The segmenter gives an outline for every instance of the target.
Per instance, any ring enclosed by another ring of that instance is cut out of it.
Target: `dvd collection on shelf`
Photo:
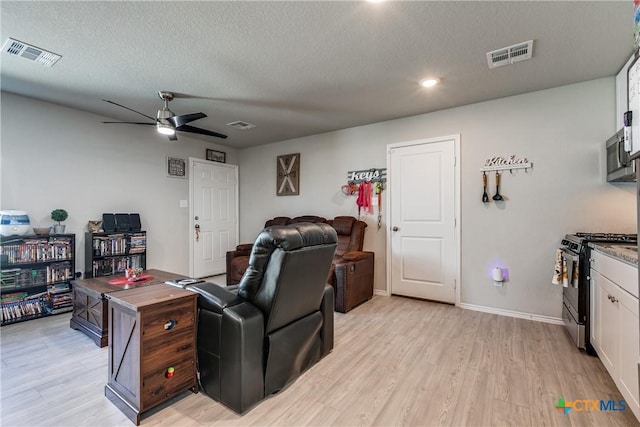
[[[140,232],[142,233],[130,233],[130,245],[129,254],[143,253],[146,252],[146,233]]]
[[[128,256],[94,260],[92,264],[92,271],[93,277],[107,276],[125,272],[127,268],[144,268],[144,260],[143,255],[134,255]]]
[[[2,295],[1,300],[0,320],[2,324],[11,323],[22,320],[39,317],[46,314],[46,310],[45,303],[42,298],[44,293],[29,296],[27,293],[11,293],[13,294]]]
[[[137,231],[119,232],[111,232],[85,233],[85,277],[90,278],[122,274],[129,268],[146,268],[146,231]]]
[[[102,235],[93,235],[93,256],[112,256],[146,252],[146,234],[142,232],[140,233],[134,233]]]
[[[16,322],[58,313],[68,312],[72,310],[72,295],[68,285],[55,285],[47,291],[30,295],[25,292],[19,292],[8,294],[2,294],[1,301],[0,320],[3,324]]]
[[[0,287],[2,292],[18,290],[26,288],[49,285],[61,282],[65,282],[74,278],[70,261],[65,261],[48,265],[29,268],[13,268],[0,270]]]
[[[0,255],[6,256],[6,263],[10,264],[31,263],[56,260],[67,260],[72,258],[73,250],[71,246],[72,241],[68,238],[60,237],[36,238],[22,239],[20,238],[8,241],[7,244],[0,245]]]
[[[39,236],[0,236],[0,324],[4,325],[72,310],[72,294],[68,283],[75,276],[75,234]]]

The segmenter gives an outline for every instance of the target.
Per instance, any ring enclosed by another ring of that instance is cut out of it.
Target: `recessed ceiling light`
[[[439,80],[434,78],[427,78],[429,79],[424,79],[420,81],[420,85],[424,87],[429,88],[434,86],[439,83]]]
[[[367,2],[374,3],[381,3],[385,1],[386,0],[367,0]]]

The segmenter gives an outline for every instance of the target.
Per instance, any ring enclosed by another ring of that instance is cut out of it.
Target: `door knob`
[[[399,228],[396,226],[395,225],[392,229],[392,231],[397,232],[395,231],[399,231]]]

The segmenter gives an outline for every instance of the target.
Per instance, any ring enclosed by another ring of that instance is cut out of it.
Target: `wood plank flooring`
[[[267,399],[242,416],[237,414],[201,393],[188,393],[143,417],[141,426],[264,426],[268,425],[353,426],[639,426],[630,410],[622,412],[570,412],[567,416],[553,407],[560,396],[568,401],[576,399],[623,399],[599,359],[582,353],[574,347],[561,326],[460,309],[453,306],[397,297],[377,297],[346,314],[335,313],[336,344],[332,353],[280,393]],[[65,314],[0,328],[0,425],[5,426],[133,426],[131,422],[103,396],[107,377],[107,348],[100,349],[85,335],[69,328],[69,315]]]

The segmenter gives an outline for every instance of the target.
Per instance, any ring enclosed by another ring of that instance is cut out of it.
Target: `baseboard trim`
[[[374,295],[386,296],[390,296],[389,292],[385,290],[375,289],[374,290]]]
[[[519,318],[560,325],[564,325],[562,318],[558,318],[554,317],[521,312],[477,305],[465,303],[460,303],[458,307],[465,309],[500,315],[505,316]]]

